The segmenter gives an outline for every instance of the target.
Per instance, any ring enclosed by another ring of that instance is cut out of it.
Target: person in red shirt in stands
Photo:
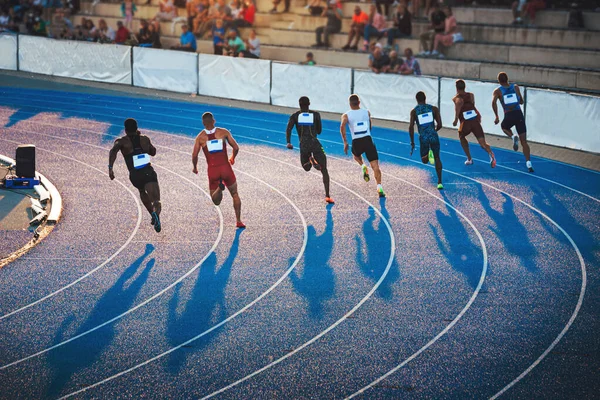
[[[364,34],[365,27],[369,20],[369,15],[361,10],[360,6],[356,5],[352,18],[352,23],[349,31],[347,44],[341,50],[357,50],[360,39]],[[350,45],[354,39],[355,39],[354,45]]]
[[[115,43],[118,44],[124,44],[129,38],[130,34],[129,30],[125,27],[121,21],[118,21],[117,24],[118,29],[117,30],[115,38]]]
[[[252,27],[255,21],[256,7],[252,0],[247,0],[242,4],[242,9],[240,13],[239,18],[234,20],[232,23],[236,28],[248,27]]]

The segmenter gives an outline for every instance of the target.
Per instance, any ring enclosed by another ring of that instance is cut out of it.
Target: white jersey
[[[364,137],[371,136],[369,111],[365,109],[360,109],[356,110],[349,110],[346,114],[348,120],[348,124],[350,129],[352,140],[359,139]]]

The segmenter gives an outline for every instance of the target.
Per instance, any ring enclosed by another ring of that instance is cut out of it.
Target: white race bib
[[[425,125],[433,122],[433,113],[431,112],[427,112],[429,113],[419,114],[418,116],[418,120],[420,126]]]
[[[513,94],[508,94],[504,95],[504,104],[507,105],[517,104],[518,102],[518,98],[516,93],[511,93]]]
[[[312,126],[314,123],[314,114],[312,113],[300,113],[298,117],[298,125],[308,126]]]
[[[477,117],[477,114],[475,110],[471,110],[463,112],[463,116],[465,120],[469,120],[473,119]]]
[[[135,169],[140,169],[150,164],[150,156],[145,153],[137,155],[133,155],[133,165]]]
[[[363,134],[367,133],[369,128],[369,123],[367,122],[361,121],[359,122],[355,122],[353,127],[354,129],[354,134],[357,135]]]
[[[223,139],[215,139],[213,140],[209,140],[207,143],[207,148],[210,154],[211,153],[219,152],[223,151],[224,146],[223,141]]]

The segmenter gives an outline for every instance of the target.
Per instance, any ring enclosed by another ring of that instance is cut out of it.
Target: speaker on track
[[[16,154],[16,174],[18,177],[33,178],[35,177],[35,145],[21,145],[17,147]]]

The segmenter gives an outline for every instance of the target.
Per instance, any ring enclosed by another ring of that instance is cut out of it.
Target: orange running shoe
[[[334,200],[330,197],[326,197],[325,200],[326,203],[331,204],[335,204]]]
[[[237,222],[236,224],[236,228],[241,229],[245,229],[246,227],[246,225],[242,222]]]

